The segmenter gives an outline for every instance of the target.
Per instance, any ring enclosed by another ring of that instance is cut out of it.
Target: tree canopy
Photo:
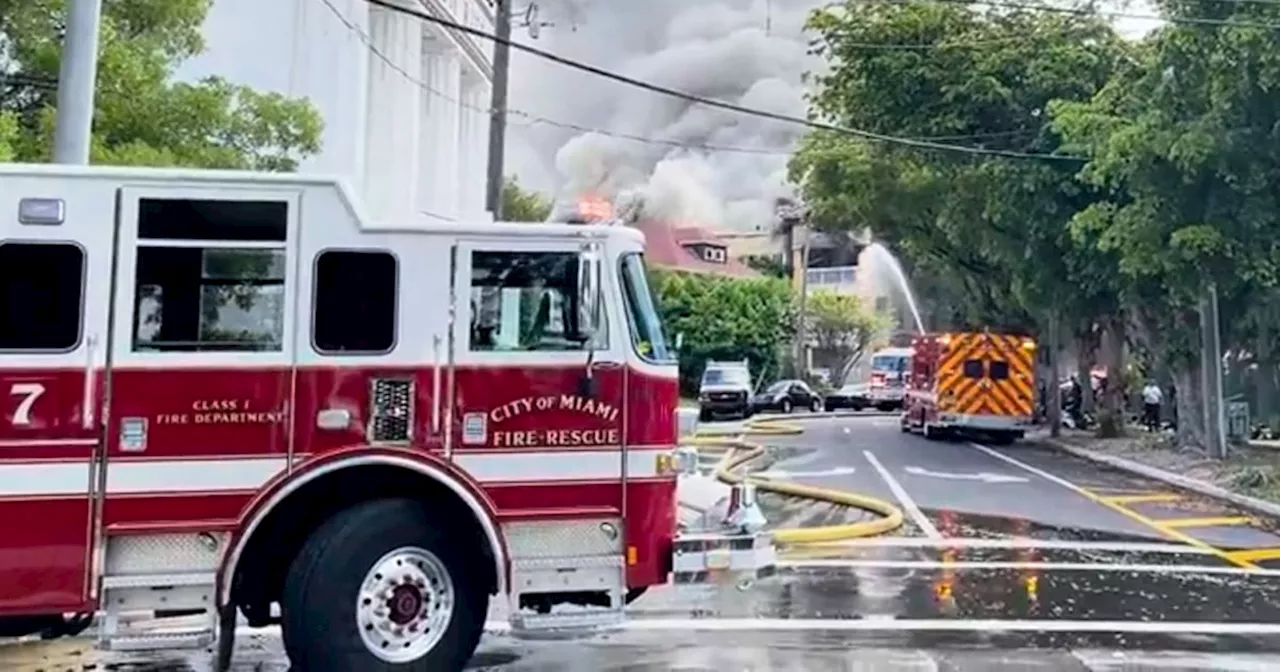
[[[519,222],[543,222],[547,220],[552,210],[552,200],[539,193],[523,189],[515,177],[508,177],[504,182],[502,193],[502,219],[506,221]]]
[[[815,11],[809,22],[816,50],[829,67],[813,78],[812,114],[820,119],[881,134],[1036,155],[1019,159],[915,148],[828,131],[812,132],[790,165],[818,226],[831,229],[869,228],[899,254],[914,279],[933,328],[987,327],[1045,332],[1052,323],[1073,339],[1082,364],[1102,355],[1111,382],[1103,409],[1118,423],[1126,351],[1139,355],[1147,372],[1162,371],[1178,388],[1181,440],[1200,444],[1198,408],[1198,307],[1210,286],[1222,295],[1224,346],[1249,365],[1267,357],[1260,381],[1275,390],[1276,360],[1265,340],[1280,331],[1276,283],[1280,271],[1279,180],[1280,6],[1252,3],[1158,2],[1161,13],[1178,21],[1136,42],[1122,40],[1102,18],[1087,12],[1045,12],[1033,5],[988,8],[910,0],[891,4],[852,1]]]
[[[93,163],[286,171],[295,169],[300,160],[319,151],[322,119],[309,101],[251,89],[215,76],[193,83],[173,81],[176,66],[204,50],[201,31],[211,0],[117,0],[104,3],[91,156]],[[0,160],[43,162],[51,158],[57,83],[67,0],[0,0],[0,74]]]
[[[651,282],[665,326],[671,335],[683,334],[683,348],[680,354],[681,387],[685,394],[696,396],[702,371],[707,360],[749,360],[753,375],[771,379],[779,375],[785,343],[794,331],[794,312],[790,287],[785,280],[775,278],[739,279],[680,272],[653,270]]]

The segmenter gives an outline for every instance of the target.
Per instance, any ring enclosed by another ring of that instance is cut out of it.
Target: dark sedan
[[[871,405],[867,383],[856,383],[843,386],[837,391],[827,395],[824,401],[824,409],[829,412],[847,409],[859,411]]]
[[[796,409],[810,410],[816,412],[821,412],[823,403],[821,397],[810,388],[808,384],[800,380],[782,380],[774,383],[763,392],[756,395],[752,400],[751,406],[753,411],[774,411],[784,413],[789,413]]]

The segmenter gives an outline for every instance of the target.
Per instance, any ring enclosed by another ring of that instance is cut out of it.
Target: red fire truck
[[[204,645],[219,638],[219,667],[227,667],[238,613],[253,627],[279,623],[294,666],[308,670],[460,670],[480,638],[493,595],[502,600],[517,629],[599,625],[621,618],[624,603],[669,576],[675,527],[677,369],[647,286],[640,233],[623,226],[493,223],[398,227],[372,224],[340,181],[290,175],[0,164],[0,564],[0,634],[76,632],[96,618],[101,645],[120,650]],[[132,615],[185,615],[183,629],[139,629]]]

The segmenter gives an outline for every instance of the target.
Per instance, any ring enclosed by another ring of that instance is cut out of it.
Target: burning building
[[[711,231],[695,225],[678,225],[659,218],[647,216],[642,198],[632,195],[622,198],[618,205],[602,197],[584,194],[576,199],[566,200],[553,211],[551,220],[573,223],[614,223],[634,228],[646,235],[645,258],[651,268],[745,278],[760,276],[758,272],[730,256],[727,244]]]

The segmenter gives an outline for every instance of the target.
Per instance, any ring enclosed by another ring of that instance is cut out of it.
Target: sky
[[[586,193],[633,205],[649,215],[722,229],[763,230],[772,221],[775,198],[792,195],[784,175],[787,157],[805,131],[801,126],[744,116],[642,91],[515,52],[513,56],[506,168],[526,186],[570,203]],[[571,58],[690,93],[793,116],[805,116],[803,73],[821,67],[810,54],[802,26],[808,12],[824,3],[816,0],[647,0],[641,3],[612,0],[517,0],[516,40]],[[210,50],[180,68],[179,77],[192,78],[215,73],[254,87],[290,93],[290,66],[264,67],[263,63],[291,63],[291,41],[278,39],[282,27],[292,25],[293,3],[252,0],[216,0],[204,30]],[[1116,18],[1117,30],[1136,38],[1158,25],[1150,20]],[[1153,13],[1142,1],[1113,10],[1138,15]],[[688,146],[714,146],[717,151],[690,150]],[[324,10],[320,0],[294,0],[309,4]],[[585,133],[580,129],[603,129],[609,133]]]

